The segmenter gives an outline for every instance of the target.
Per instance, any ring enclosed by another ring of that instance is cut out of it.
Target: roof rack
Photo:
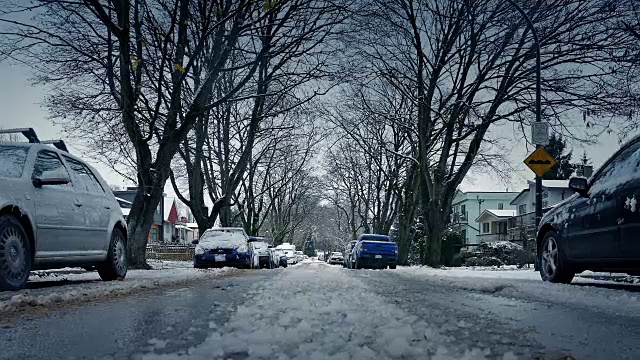
[[[26,137],[30,143],[38,143],[52,145],[58,149],[69,153],[68,149],[66,145],[63,140],[50,140],[40,141],[34,129],[32,128],[15,128],[11,129],[0,129],[0,134],[9,134],[20,133]]]
[[[66,145],[63,140],[44,140],[46,141],[42,141],[39,143],[45,144],[49,144],[54,146],[58,149],[66,152],[69,153],[68,149]]]
[[[15,128],[13,129],[2,129],[0,130],[0,134],[4,134],[21,133],[28,139],[29,143],[40,143],[40,141],[37,136],[34,129],[32,128]]]

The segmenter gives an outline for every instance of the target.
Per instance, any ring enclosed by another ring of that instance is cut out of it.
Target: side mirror
[[[199,239],[195,239],[191,241],[192,244],[197,245],[199,243]]]
[[[33,178],[32,182],[35,187],[39,188],[45,185],[62,185],[70,183],[69,175],[60,171],[44,171],[40,176]]]
[[[583,196],[586,196],[588,189],[588,182],[586,178],[582,177],[572,177],[569,181],[569,188]]]

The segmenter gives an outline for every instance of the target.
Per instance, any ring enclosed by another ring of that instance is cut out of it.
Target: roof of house
[[[531,190],[528,188],[523,190],[510,202],[510,205],[515,205],[516,201],[522,196],[523,196]]]
[[[502,191],[471,191],[465,192],[458,190],[452,204],[458,204],[465,201],[475,201],[478,197],[482,198],[485,196],[491,199],[496,200],[508,200],[509,198],[518,194],[518,192]]]
[[[175,204],[175,198],[171,197],[165,197],[163,200],[164,219],[162,220],[172,223],[176,223],[178,219],[177,210],[177,208]]]
[[[569,182],[569,180],[542,180],[542,186],[548,188],[568,188]],[[529,180],[528,183],[534,185],[535,185],[535,181],[533,180]]]
[[[508,218],[516,216],[516,210],[507,210],[489,209],[485,209],[475,220],[475,222],[480,222],[479,220],[484,217],[487,216],[491,216],[500,219]]]

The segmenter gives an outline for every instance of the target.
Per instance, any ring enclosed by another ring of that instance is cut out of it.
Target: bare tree
[[[220,2],[177,0],[173,1],[153,0],[115,1],[110,0],[64,1],[39,0],[27,5],[8,0],[3,5],[3,55],[25,63],[34,69],[37,81],[48,86],[52,94],[46,102],[53,115],[72,133],[86,140],[90,148],[99,150],[98,158],[135,169],[121,172],[134,179],[138,186],[138,192],[128,219],[129,231],[129,266],[146,267],[145,248],[154,212],[161,200],[165,184],[169,177],[171,162],[180,142],[195,124],[200,115],[230,98],[254,75],[261,53],[247,62],[244,80],[238,80],[236,87],[223,94],[212,91],[242,33],[255,29],[253,25],[274,12],[253,1]],[[32,21],[13,20],[30,11],[37,13]]]
[[[270,14],[261,21],[254,37],[246,40],[264,52],[255,75],[246,91],[210,112],[195,128],[193,140],[190,136],[184,141],[180,154],[187,170],[185,174],[188,184],[188,196],[181,194],[181,200],[190,206],[201,230],[209,228],[219,219],[223,225],[231,221],[229,208],[233,197],[245,176],[259,132],[265,130],[262,122],[289,112],[327,90],[331,84],[325,85],[321,81],[330,75],[331,57],[335,53],[330,40],[340,30],[339,26],[346,16],[341,4],[314,0],[290,0],[269,3]],[[235,76],[230,71],[218,85],[221,89],[234,86]],[[210,211],[206,206],[206,199],[213,204]],[[174,178],[174,188],[180,192]]]
[[[383,76],[410,100],[416,110],[417,152],[414,160],[418,165],[421,209],[429,235],[426,263],[439,266],[441,240],[455,191],[479,157],[489,138],[490,129],[501,123],[516,122],[526,126],[532,117],[535,76],[535,50],[531,35],[522,18],[507,1],[395,0],[383,3],[369,2],[371,12],[358,19],[358,25],[362,30],[354,44],[371,69]],[[522,4],[532,18],[541,40],[544,116],[558,131],[573,134],[578,123],[573,120],[576,110],[607,107],[624,102],[624,95],[613,92],[603,97],[601,91],[614,81],[616,72],[615,60],[628,43],[630,37],[614,30],[613,24],[617,15],[607,1],[563,1],[528,1]]]

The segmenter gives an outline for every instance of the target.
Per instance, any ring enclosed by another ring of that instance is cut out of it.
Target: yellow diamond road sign
[[[557,164],[557,160],[542,147],[539,147],[523,161],[537,176],[542,176]]]

